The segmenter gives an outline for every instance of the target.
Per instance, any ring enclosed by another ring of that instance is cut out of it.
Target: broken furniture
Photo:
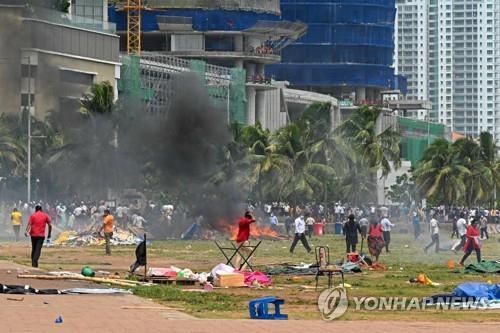
[[[261,243],[261,240],[255,245],[246,245],[243,243],[238,246],[236,246],[234,242],[230,242],[230,246],[226,247],[220,244],[216,241],[214,241],[220,251],[224,256],[227,260],[226,265],[229,265],[238,270],[242,270],[243,267],[247,266],[249,270],[253,271],[253,267],[249,262],[254,253]],[[232,261],[237,255],[241,257],[242,261],[239,266],[240,267],[235,267]],[[247,253],[240,251],[244,248],[251,250]]]
[[[249,308],[250,318],[253,319],[276,320],[284,320],[288,319],[288,314],[282,314],[279,307],[285,303],[285,300],[272,296],[266,297],[255,299],[249,302]],[[269,307],[270,303],[274,305],[274,313],[269,313]]]
[[[315,275],[316,285],[316,291],[318,287],[319,277],[327,275],[328,279],[328,288],[332,287],[333,274],[340,274],[342,282],[342,286],[344,286],[344,273],[342,267],[330,263],[330,252],[328,246],[317,246],[315,249],[316,261],[317,267],[317,271]]]

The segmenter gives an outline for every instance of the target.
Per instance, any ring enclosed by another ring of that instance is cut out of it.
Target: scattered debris
[[[125,287],[136,287],[137,285],[144,284],[141,282],[128,280],[114,279],[107,278],[87,277],[76,273],[72,273],[75,275],[64,276],[42,275],[18,275],[18,278],[36,279],[47,280],[80,280],[117,285]]]
[[[78,246],[101,245],[105,244],[104,236],[103,238],[97,230],[86,230],[79,233],[73,230],[61,232],[56,240],[54,240],[53,245],[64,246]],[[141,237],[137,236],[138,232],[137,230],[125,230],[116,228],[118,230],[114,232],[111,241],[111,245],[136,245],[143,241]]]
[[[12,301],[16,301],[20,302],[24,301],[24,297],[22,298],[12,298],[8,297],[7,300]]]
[[[412,278],[408,281],[411,283],[416,283],[424,285],[433,286],[438,286],[441,284],[439,283],[434,282],[428,278],[425,274],[419,274],[416,278]]]

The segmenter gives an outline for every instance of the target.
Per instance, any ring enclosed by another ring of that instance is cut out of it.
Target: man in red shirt
[[[46,225],[48,225],[48,229],[47,240],[50,240],[52,228],[51,224],[51,220],[49,216],[42,211],[42,207],[38,204],[35,208],[35,212],[29,217],[28,224],[26,229],[25,236],[28,237],[28,233],[31,237],[32,247],[31,257],[32,263],[32,267],[38,267],[38,262],[45,237],[45,233]]]
[[[248,245],[248,241],[250,234],[250,224],[255,222],[255,219],[249,211],[246,211],[244,216],[239,219],[238,225],[239,225],[238,229],[238,233],[236,239],[238,249],[241,245],[240,252],[248,254],[250,253],[250,250],[244,246]],[[240,269],[240,264],[243,259],[239,254],[236,258],[236,263],[235,268]],[[245,265],[241,267],[243,269]]]

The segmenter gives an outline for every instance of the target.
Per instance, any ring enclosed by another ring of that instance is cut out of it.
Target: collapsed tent
[[[481,261],[483,262],[469,264],[465,269],[466,274],[467,273],[500,273],[500,261]]]
[[[491,284],[475,282],[467,282],[461,284],[454,289],[453,294],[456,297],[471,297],[475,299],[479,299],[496,300],[500,301],[500,284]]]
[[[477,282],[466,282],[468,283],[463,283],[456,287],[452,293],[434,295],[426,300],[427,305],[452,305],[455,307],[485,309],[500,309],[500,284],[492,284]]]

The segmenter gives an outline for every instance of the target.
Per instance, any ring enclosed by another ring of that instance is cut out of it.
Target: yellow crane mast
[[[141,10],[145,8],[142,7],[142,0],[127,0],[127,4],[124,8],[127,12],[127,54],[133,54],[139,56],[141,52]]]

